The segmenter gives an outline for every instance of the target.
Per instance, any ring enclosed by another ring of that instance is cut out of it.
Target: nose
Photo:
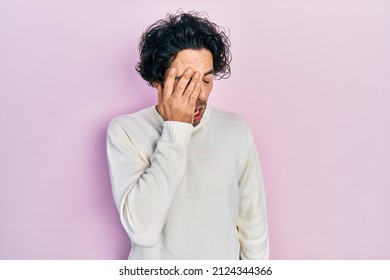
[[[206,93],[204,87],[205,86],[201,84],[201,87],[200,92],[198,96],[198,100],[205,101],[206,97]]]

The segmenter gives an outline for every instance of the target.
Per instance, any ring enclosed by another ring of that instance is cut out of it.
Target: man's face
[[[213,65],[213,60],[212,55],[210,51],[205,49],[197,50],[190,49],[186,49],[177,53],[176,57],[171,64],[171,68],[176,68],[177,70],[176,80],[175,84],[177,83],[187,68],[191,67],[196,71],[200,72],[200,80],[201,90],[198,97],[196,106],[194,114],[194,118],[193,125],[195,126],[199,124],[202,118],[207,105],[208,98],[213,87],[214,74]]]

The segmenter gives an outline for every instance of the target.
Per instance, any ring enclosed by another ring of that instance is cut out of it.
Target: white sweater
[[[132,248],[128,259],[267,259],[269,255],[269,248],[264,186],[255,145],[248,125],[238,116],[208,107],[199,125],[195,127],[188,123],[164,121],[153,106],[136,113],[117,117],[109,125],[107,135],[107,151],[114,199],[120,214],[120,219],[130,238]]]

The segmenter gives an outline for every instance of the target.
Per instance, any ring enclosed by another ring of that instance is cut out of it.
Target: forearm
[[[252,210],[252,215],[241,219],[239,223],[239,237],[241,246],[241,250],[240,254],[242,260],[250,260],[269,259],[269,251],[268,228],[267,221],[265,213],[265,210],[260,209],[256,211]]]
[[[123,155],[118,155],[118,149],[108,149],[108,153],[113,187],[122,223],[128,232],[133,242],[143,246],[153,246],[157,240],[167,217],[171,205],[185,175],[187,160],[187,146],[192,129],[192,125],[175,122],[165,122],[163,131],[154,151],[150,158],[150,164],[146,164],[135,155],[138,153]],[[131,149],[135,150],[132,145]]]

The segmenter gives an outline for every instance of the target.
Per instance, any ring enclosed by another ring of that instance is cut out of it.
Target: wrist
[[[166,142],[170,142],[175,143],[182,144],[187,147],[192,134],[193,129],[193,125],[189,123],[182,122],[176,121],[164,121],[163,126],[163,131],[160,140]]]

